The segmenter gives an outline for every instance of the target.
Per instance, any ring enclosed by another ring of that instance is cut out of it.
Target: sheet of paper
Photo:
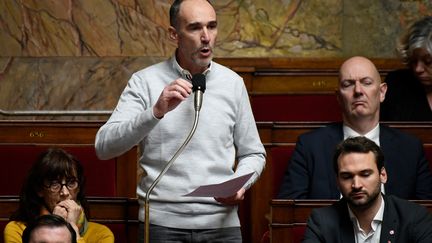
[[[205,197],[223,197],[221,198],[228,197],[234,195],[237,191],[241,189],[244,185],[250,178],[253,174],[254,172],[247,174],[227,181],[217,184],[204,185],[199,187],[193,191],[188,194],[187,194],[183,196]]]

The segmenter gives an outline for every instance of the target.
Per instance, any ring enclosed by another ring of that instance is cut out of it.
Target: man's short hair
[[[60,216],[52,214],[46,214],[48,215],[43,215],[39,217],[34,221],[33,221],[28,224],[23,232],[22,238],[22,242],[25,243],[29,243],[31,238],[32,233],[37,229],[44,227],[54,228],[61,227],[65,227],[69,230],[71,237],[71,241],[72,243],[76,243],[76,233],[71,224],[66,221],[65,219]]]
[[[359,136],[357,137],[350,137],[338,144],[335,151],[333,159],[334,170],[338,175],[338,170],[339,166],[338,164],[338,160],[341,155],[352,153],[367,153],[372,152],[374,155],[375,161],[379,172],[384,166],[384,156],[380,148],[376,143],[369,139],[363,136]]]
[[[170,25],[176,29],[178,28],[178,15],[180,8],[181,3],[185,0],[175,0],[171,6],[169,11],[170,19]],[[212,3],[208,0],[206,1],[212,5]]]

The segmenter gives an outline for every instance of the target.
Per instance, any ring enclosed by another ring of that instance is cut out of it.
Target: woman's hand
[[[80,205],[79,205],[73,200],[68,199],[58,203],[55,207],[52,214],[56,214],[66,219],[69,223],[74,224],[76,225],[80,217],[82,209]]]

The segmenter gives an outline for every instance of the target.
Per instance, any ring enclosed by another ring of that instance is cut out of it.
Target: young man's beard
[[[374,204],[375,201],[379,199],[379,196],[381,192],[381,184],[380,182],[374,191],[371,194],[367,195],[367,200],[364,202],[359,203],[354,200],[351,199],[351,197],[347,197],[348,204],[350,205],[350,208],[354,209],[358,209],[360,210],[369,208],[370,206]]]

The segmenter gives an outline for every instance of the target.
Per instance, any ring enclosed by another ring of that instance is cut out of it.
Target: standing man
[[[432,199],[432,174],[424,154],[422,142],[414,137],[392,128],[379,124],[380,103],[384,100],[387,88],[386,84],[381,82],[380,76],[374,64],[365,57],[351,57],[343,63],[339,72],[339,87],[336,94],[342,110],[343,123],[335,123],[299,136],[295,149],[288,166],[278,197],[296,199],[302,198],[307,199],[340,199],[340,192],[336,185],[336,179],[332,169],[332,158],[335,146],[346,138],[356,136],[364,136],[370,139],[380,146],[386,158],[385,164],[388,176],[388,181],[384,188],[384,192],[406,199]]]
[[[313,210],[308,222],[303,242],[325,242],[329,243],[348,242],[398,242],[427,243],[432,242],[432,216],[423,206],[392,196],[381,195],[381,184],[387,182],[387,175],[384,165],[384,157],[379,147],[372,141],[364,137],[354,137],[346,140],[337,147],[334,157],[334,169],[336,173],[337,183],[343,197],[341,200],[331,206]]]
[[[194,115],[194,103],[191,94],[192,90],[191,79],[193,74],[201,73],[205,75],[207,88],[204,95],[199,124],[194,135],[189,143],[154,189],[150,201],[150,242],[163,242],[173,240],[181,242],[192,238],[192,242],[242,242],[239,219],[237,213],[237,205],[244,197],[245,192],[257,179],[265,166],[265,150],[260,140],[250,105],[247,91],[241,77],[227,68],[212,61],[214,46],[217,34],[217,22],[215,10],[208,0],[175,0],[170,9],[169,37],[177,43],[177,50],[171,59],[139,71],[132,76],[121,96],[116,108],[106,124],[101,127],[96,136],[96,152],[101,159],[107,159],[120,155],[138,144],[141,155],[139,162],[145,172],[137,188],[140,204],[139,221],[144,221],[144,198],[149,187],[182,144],[192,127]],[[252,172],[254,176],[235,194],[226,198],[200,198],[183,196],[201,185],[219,183]],[[141,235],[144,227],[141,223]]]

